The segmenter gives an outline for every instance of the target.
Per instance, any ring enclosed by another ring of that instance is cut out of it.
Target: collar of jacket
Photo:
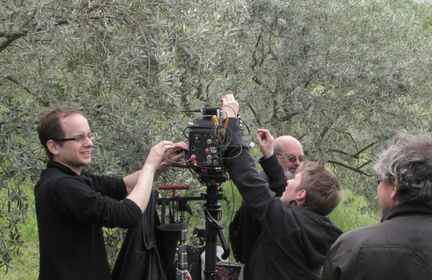
[[[401,215],[416,215],[420,214],[425,215],[432,215],[432,208],[428,207],[424,205],[418,204],[405,203],[401,203],[390,209],[385,213],[384,214],[381,220],[381,222],[388,220]]]
[[[60,169],[60,170],[68,175],[78,175],[68,167],[59,162],[53,160],[49,160],[47,163],[47,168],[53,168]]]

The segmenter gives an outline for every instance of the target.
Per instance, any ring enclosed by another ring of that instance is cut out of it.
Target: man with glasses
[[[383,279],[402,280],[410,279],[425,280],[432,278],[432,249],[431,245],[432,227],[432,135],[421,135],[417,136],[401,133],[395,137],[389,147],[379,155],[374,167],[378,180],[377,192],[378,196],[378,202],[383,214],[380,224],[358,229],[347,233],[341,236],[330,249],[326,258],[322,279],[327,280],[379,280]]]
[[[300,167],[304,160],[304,154],[302,146],[300,142],[296,138],[286,135],[284,135],[279,137],[274,140],[274,152],[277,156],[279,164],[281,165],[285,172],[285,176],[289,179],[295,176]]]
[[[122,178],[94,175],[84,172],[83,168],[91,163],[94,137],[87,120],[77,108],[66,106],[52,106],[42,115],[37,129],[39,138],[49,158],[46,169],[42,171],[40,178],[35,188],[35,202],[39,235],[40,259],[39,279],[54,279],[58,280],[67,279],[111,279],[109,266],[103,238],[102,227],[120,227],[127,228],[135,226],[140,220],[149,200],[155,175],[167,161],[171,162],[180,158],[174,153],[168,159],[166,155],[172,151],[181,148],[187,148],[186,143],[174,143],[167,141],[162,141],[152,148],[141,170],[135,172]]]

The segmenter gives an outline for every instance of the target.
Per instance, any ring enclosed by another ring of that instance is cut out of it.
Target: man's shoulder
[[[88,185],[87,180],[83,177],[79,175],[66,172],[64,170],[57,168],[47,168],[41,172],[41,176],[35,187],[35,193],[49,191],[57,189],[67,188],[71,186]]]
[[[385,231],[385,226],[382,224],[376,224],[378,225],[367,226],[352,230],[343,234],[337,239],[335,243],[332,247],[336,249],[344,249],[342,248],[357,249],[367,247],[371,247],[375,246],[377,242],[379,242],[380,237]]]
[[[42,171],[41,176],[39,182],[49,182],[54,180],[56,181],[66,179],[66,180],[71,179],[80,179],[80,175],[73,173],[65,172],[64,170],[57,168],[46,168],[46,169]]]

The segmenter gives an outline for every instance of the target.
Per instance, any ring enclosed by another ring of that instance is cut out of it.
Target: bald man
[[[282,168],[286,177],[285,181],[294,178],[304,160],[304,152],[301,144],[294,136],[284,135],[275,139],[273,143],[275,159],[274,156],[267,158],[265,154],[260,158],[259,162],[265,171],[260,173],[261,176],[266,179],[270,187],[274,184],[268,180],[274,170],[278,170],[275,165],[279,164]],[[229,235],[231,244],[236,260],[245,265],[245,271],[247,271],[251,255],[257,239],[261,232],[261,228],[258,222],[249,212],[244,204],[243,204],[236,213],[234,218],[229,227]],[[280,197],[284,190],[271,189],[275,192],[275,196]],[[247,279],[245,274],[242,279]]]
[[[274,152],[277,156],[280,164],[284,170],[286,176],[288,180],[293,177],[297,173],[300,166],[304,160],[304,152],[301,144],[296,138],[287,135],[283,135],[275,139],[274,144]]]

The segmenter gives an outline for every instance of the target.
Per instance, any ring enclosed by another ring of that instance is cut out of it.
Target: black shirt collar
[[[55,168],[59,169],[65,173],[69,175],[78,175],[79,177],[79,174],[78,174],[73,171],[68,167],[61,163],[57,161],[51,160],[50,159],[47,163],[47,168]]]

